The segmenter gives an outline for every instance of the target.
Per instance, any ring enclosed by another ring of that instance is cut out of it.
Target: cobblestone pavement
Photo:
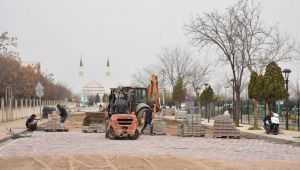
[[[152,155],[165,155],[192,156],[190,157],[218,160],[287,160],[291,161],[296,160],[300,160],[300,147],[293,146],[284,144],[272,143],[263,140],[249,139],[239,139],[189,138],[185,138],[174,136],[142,136],[137,140],[111,140],[105,139],[104,134],[98,133],[64,132],[33,132],[31,138],[20,138],[0,147],[0,158],[13,156],[44,155],[58,155],[83,154],[103,154],[107,153],[112,154]]]

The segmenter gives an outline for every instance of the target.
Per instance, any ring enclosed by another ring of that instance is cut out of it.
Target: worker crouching
[[[33,114],[26,120],[26,126],[28,131],[33,131],[37,130],[37,122],[35,118],[37,117],[35,116],[37,115]]]

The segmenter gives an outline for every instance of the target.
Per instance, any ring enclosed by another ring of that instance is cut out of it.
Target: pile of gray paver
[[[226,138],[234,137],[239,138],[240,136],[240,130],[236,128],[233,124],[232,120],[230,120],[228,116],[220,115],[215,118],[213,129],[214,129],[214,136],[215,138],[220,137],[228,137]]]
[[[178,132],[179,136],[186,137],[190,137],[192,136],[197,137],[201,137],[205,136],[205,126],[201,124],[201,116],[198,114],[187,114],[185,118],[183,120],[178,126]]]
[[[158,135],[166,135],[166,122],[164,122],[162,118],[158,117],[160,118],[154,119],[153,128],[153,134]],[[151,133],[150,132],[150,126],[147,126],[144,132],[147,134]]]
[[[181,109],[183,110],[178,110],[175,114],[175,119],[182,119],[186,118],[187,112],[188,111]]]

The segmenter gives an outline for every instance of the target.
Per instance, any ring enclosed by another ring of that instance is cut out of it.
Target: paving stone
[[[104,134],[98,133],[64,132],[57,133],[53,132],[33,132],[31,138],[20,138],[0,147],[0,158],[7,157],[33,155],[57,155],[80,154],[120,154],[143,155],[166,155],[189,156],[197,158],[225,160],[291,160],[300,161],[300,147],[296,147],[284,144],[274,143],[262,140],[252,139],[225,139],[203,138],[185,138],[174,136],[149,136],[143,135],[137,140],[110,140],[105,138]]]

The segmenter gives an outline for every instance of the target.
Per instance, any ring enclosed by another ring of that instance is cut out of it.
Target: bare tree
[[[300,99],[300,85],[298,75],[297,76],[297,77],[294,82],[290,83],[290,86],[289,84],[292,93],[291,94],[294,98],[299,99]]]
[[[193,44],[201,48],[206,47],[212,47],[218,51],[221,55],[220,59],[230,64],[235,87],[234,89],[236,94],[237,106],[236,124],[237,126],[240,113],[240,96],[242,89],[242,84],[244,84],[245,73],[246,71],[259,70],[261,73],[263,69],[270,61],[285,61],[293,59],[299,52],[296,42],[291,40],[290,36],[284,36],[280,34],[276,26],[266,27],[262,22],[260,18],[261,10],[259,5],[247,0],[242,0],[227,9],[225,13],[221,13],[215,12],[205,13],[203,17],[198,15],[196,18],[192,19],[190,23],[185,25],[186,30],[188,35],[191,35]]]
[[[234,35],[236,35],[236,28],[237,23],[235,19],[234,12],[229,8],[225,14],[220,14],[216,12],[206,13],[205,12],[204,17],[198,16],[194,19],[191,20],[190,24],[185,25],[186,30],[189,35],[191,35],[193,44],[201,48],[208,47],[214,47],[214,49],[217,49],[221,57],[220,59],[225,62],[230,64],[231,69],[234,82],[235,82],[235,89],[237,100],[237,115],[241,114],[240,113],[240,86],[243,78],[245,66],[246,66],[244,58],[239,57],[238,51],[236,47],[238,43],[238,38]],[[236,123],[238,126],[238,116],[234,118],[236,118]]]
[[[147,87],[149,83],[149,81],[151,74],[155,74],[152,71],[152,69],[146,68],[139,70],[134,74],[132,74],[132,84],[135,86]]]
[[[278,30],[277,25],[271,26],[266,26],[261,19],[261,8],[259,3],[254,3],[253,1],[245,0],[240,0],[235,6],[232,10],[234,14],[234,19],[237,21],[236,36],[240,42],[236,46],[241,56],[246,62],[249,72],[255,71],[261,74],[267,64],[271,62],[287,61],[295,59],[299,56],[299,47],[297,43],[291,36],[287,34],[283,34]]]
[[[189,83],[188,80],[190,72],[190,69],[192,65],[193,61],[193,59],[190,52],[177,46],[173,48],[170,48],[166,47],[162,48],[161,52],[158,57],[159,59],[159,63],[157,67],[160,70],[164,71],[166,79],[171,86],[174,87],[177,81],[180,79],[183,81],[184,86],[185,86]]]
[[[197,94],[197,88],[201,87],[209,80],[211,73],[211,69],[210,71],[209,66],[208,64],[204,65],[201,65],[201,62],[197,60],[195,60],[189,69],[188,78],[188,84],[192,84],[190,85],[193,87],[193,91]]]
[[[8,36],[8,32],[3,32],[1,33],[0,34],[0,52],[7,52],[9,47],[16,47],[17,45],[16,40],[18,39],[15,37],[10,37]]]

